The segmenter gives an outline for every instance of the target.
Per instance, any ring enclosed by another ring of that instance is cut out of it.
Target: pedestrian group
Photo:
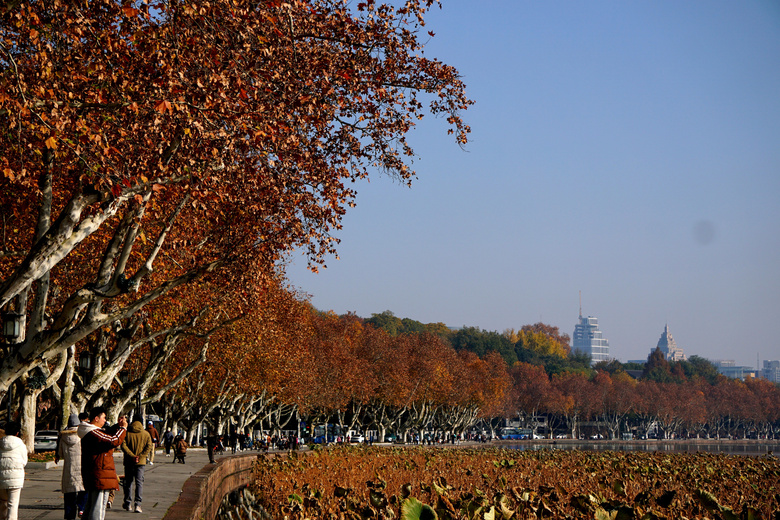
[[[123,510],[142,513],[144,471],[147,465],[153,465],[155,449],[162,443],[168,456],[173,446],[176,461],[184,463],[188,444],[181,435],[174,436],[169,427],[161,438],[152,421],[148,421],[145,429],[142,421],[136,420],[129,424],[125,416],[120,417],[115,425],[108,425],[106,419],[106,408],[96,407],[89,412],[70,416],[66,428],[59,434],[55,458],[55,462],[63,461],[61,486],[64,497],[64,520],[104,520],[106,510],[112,507],[115,491],[120,490],[120,480],[116,470],[113,454],[116,448],[120,448],[123,454],[124,478],[121,487],[123,491]],[[28,460],[27,447],[20,437],[20,426],[18,422],[10,422],[5,424],[4,435],[0,440],[0,520],[17,520],[19,504],[25,475],[24,469]]]

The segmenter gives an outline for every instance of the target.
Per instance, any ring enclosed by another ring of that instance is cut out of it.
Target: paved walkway
[[[155,456],[155,464],[146,467],[145,472],[142,513],[132,513],[122,509],[123,491],[117,490],[112,509],[106,512],[106,520],[161,520],[167,511],[178,499],[184,484],[191,476],[209,464],[206,450],[202,448],[191,448],[187,450],[186,464],[172,463],[173,457],[167,457],[159,450]],[[64,520],[64,499],[61,489],[62,466],[47,469],[28,466],[25,471],[25,483],[22,491],[19,512],[19,520]],[[115,452],[115,462],[118,472],[123,472],[121,452]],[[215,456],[217,460],[229,456],[229,449],[224,454]],[[256,451],[245,451],[240,454],[259,453]],[[461,447],[472,443],[461,443]]]
[[[168,509],[178,498],[184,483],[192,475],[208,464],[207,450],[200,448],[191,448],[187,451],[186,464],[172,463],[173,457],[165,457],[164,453],[158,451],[155,457],[155,464],[146,467],[145,472],[142,513],[132,513],[122,509],[123,494],[121,490],[117,491],[113,506],[106,514],[106,520],[161,520]],[[64,499],[61,490],[61,466],[48,469],[27,467],[25,481],[22,491],[19,512],[19,520],[64,520]],[[115,460],[118,472],[122,472],[122,456],[115,453]]]

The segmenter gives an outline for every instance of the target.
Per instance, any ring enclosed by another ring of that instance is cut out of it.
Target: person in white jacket
[[[5,427],[5,435],[0,441],[0,520],[17,520],[19,503],[25,475],[24,468],[27,464],[28,456],[26,444],[19,438],[20,426],[18,422],[8,422]]]
[[[59,433],[59,441],[55,461],[64,460],[63,471],[61,481],[61,486],[64,497],[65,520],[74,520],[81,515],[86,505],[86,494],[81,475],[81,440],[77,432],[80,421],[76,414],[69,415],[68,428]]]

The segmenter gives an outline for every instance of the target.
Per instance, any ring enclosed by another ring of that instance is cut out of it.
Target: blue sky
[[[366,317],[389,309],[400,317],[501,331],[542,320],[572,334],[578,315],[578,291],[582,291],[582,314],[596,317],[616,359],[646,359],[667,324],[684,353],[755,366],[757,359],[780,359],[777,319],[780,312],[780,3],[767,1],[601,2],[444,0],[427,18],[426,30],[435,32],[424,52],[458,68],[476,104],[464,114],[473,134],[464,152],[446,134],[445,121],[427,117],[409,137],[418,155],[413,165],[419,177],[410,189],[380,175],[358,187],[357,205],[344,218],[338,259],[330,258],[317,275],[307,271],[305,259],[294,257],[287,269],[291,283],[310,294],[316,308]]]

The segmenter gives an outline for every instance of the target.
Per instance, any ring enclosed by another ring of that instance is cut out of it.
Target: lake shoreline
[[[513,440],[509,439],[507,440],[494,440],[490,442],[493,444],[586,444],[592,443],[597,444],[601,443],[618,444],[626,444],[628,445],[641,443],[654,444],[668,443],[681,444],[766,444],[780,446],[780,439],[771,440],[741,439],[642,439],[622,440],[616,439],[612,440],[606,439],[536,439]]]
[[[498,440],[491,442],[493,446],[521,450],[558,449],[567,450],[606,451],[634,451],[672,453],[688,453],[701,452],[748,456],[773,455],[780,452],[780,440],[730,439],[697,439],[643,440],[613,440],[538,439],[534,440]]]

